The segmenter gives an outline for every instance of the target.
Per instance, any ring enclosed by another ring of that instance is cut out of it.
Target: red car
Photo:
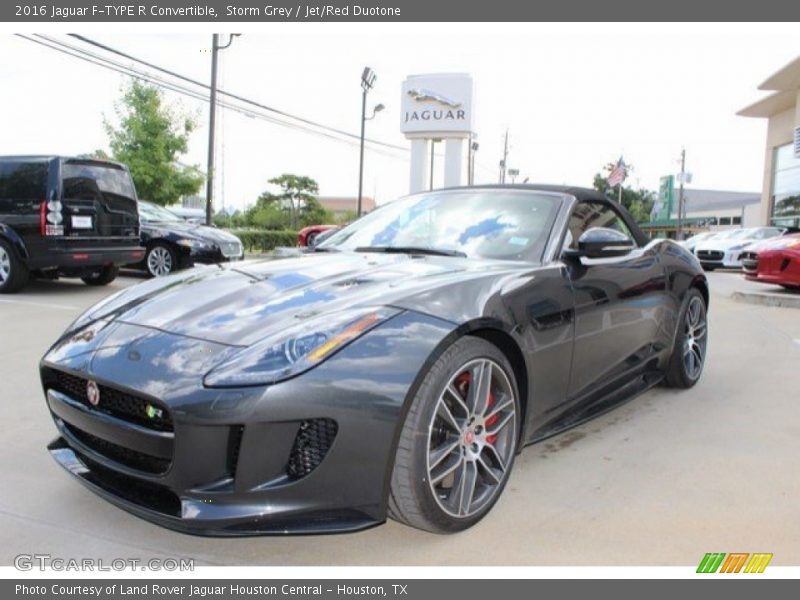
[[[337,225],[311,225],[313,226],[308,226],[302,229],[298,232],[298,245],[302,247],[313,247],[317,236],[322,233],[331,229],[337,228]]]
[[[760,282],[780,285],[787,289],[800,290],[800,233],[787,235],[761,243],[755,248],[746,250],[742,255],[743,271],[746,279]]]

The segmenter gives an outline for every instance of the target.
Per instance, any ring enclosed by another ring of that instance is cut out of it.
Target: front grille
[[[758,258],[756,252],[742,252],[741,259],[744,269],[750,271],[758,271]]]
[[[133,469],[153,474],[164,474],[170,466],[170,460],[145,454],[113,443],[93,435],[69,424],[64,422],[65,429],[82,444],[101,455],[111,460]]]
[[[700,260],[707,260],[720,261],[723,259],[724,255],[723,251],[705,250],[698,250],[697,255]]]
[[[98,385],[100,392],[100,402],[96,407],[89,402],[86,388],[88,379],[53,369],[45,369],[46,386],[61,392],[92,410],[104,413],[154,430],[168,432],[173,431],[173,424],[170,412],[163,406],[153,401],[130,394],[105,385]],[[148,406],[160,411],[161,415],[148,416]]]
[[[238,242],[223,242],[219,244],[221,252],[224,257],[228,258],[235,257],[239,257],[242,252],[242,245]]]
[[[292,448],[286,470],[290,479],[299,479],[306,476],[319,466],[332,445],[338,430],[338,425],[334,420],[322,418],[303,421],[300,426]]]
[[[96,485],[107,491],[132,503],[165,514],[176,516],[181,516],[181,503],[178,497],[165,487],[123,474],[105,467],[78,451],[73,450],[80,459],[90,470],[84,477]]]

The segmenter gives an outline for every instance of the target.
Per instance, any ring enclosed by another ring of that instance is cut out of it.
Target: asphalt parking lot
[[[283,538],[211,539],[178,534],[138,519],[96,497],[74,481],[51,460],[44,447],[56,435],[38,381],[37,362],[49,345],[77,314],[107,294],[141,280],[123,276],[106,288],[90,288],[77,281],[35,282],[21,294],[0,297],[0,396],[5,417],[0,421],[2,478],[0,490],[0,565],[10,565],[17,554],[46,553],[63,558],[194,558],[197,565],[696,565],[707,551],[773,552],[773,565],[800,565],[800,399],[797,370],[800,360],[800,310],[743,304],[729,299],[739,274],[711,272],[710,345],[704,377],[694,389],[681,392],[657,388],[591,422],[525,450],[519,458],[506,491],[491,514],[472,530],[453,536],[435,536],[392,523],[356,534]]]

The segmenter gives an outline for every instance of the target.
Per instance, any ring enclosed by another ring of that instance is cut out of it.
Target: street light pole
[[[359,219],[362,215],[363,180],[364,158],[365,132],[366,120],[366,104],[368,91],[373,87],[377,77],[374,71],[369,67],[365,67],[361,75],[362,98],[361,128],[360,143],[359,174],[357,210],[357,216]]]

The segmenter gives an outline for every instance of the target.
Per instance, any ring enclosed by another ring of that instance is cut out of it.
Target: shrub
[[[238,237],[241,241],[246,250],[267,253],[280,246],[297,246],[297,232],[289,230],[238,229],[234,229],[229,231]]]

